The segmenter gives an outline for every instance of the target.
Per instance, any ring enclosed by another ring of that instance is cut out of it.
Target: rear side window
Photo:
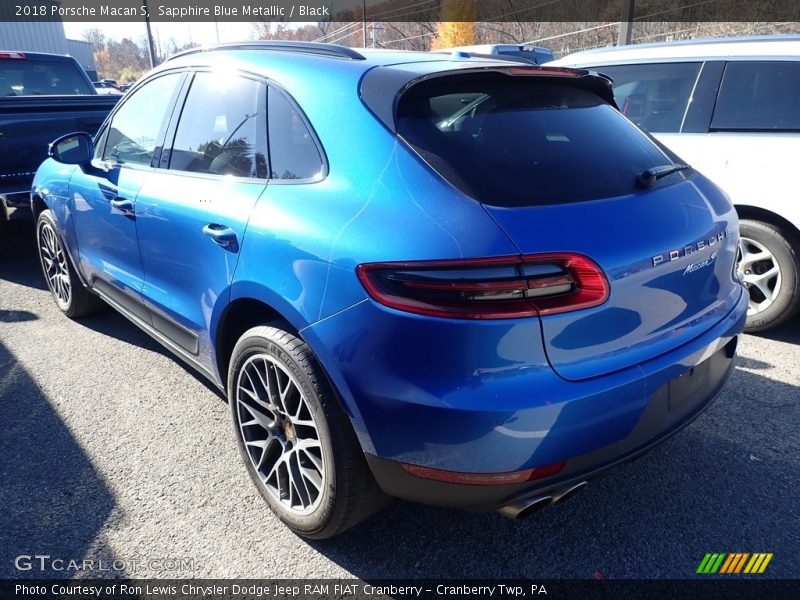
[[[654,64],[593,67],[593,70],[609,75],[614,80],[614,95],[621,112],[645,130],[658,133],[674,133],[680,131],[690,98],[701,69],[701,63],[672,63],[670,64]]]
[[[323,176],[323,162],[313,136],[299,113],[279,89],[270,85],[268,106],[269,118],[269,139],[271,174],[271,179],[298,180],[318,179]]]
[[[568,84],[492,73],[443,77],[416,84],[400,98],[397,114],[397,133],[410,144],[430,166],[457,188],[483,203],[496,206],[522,206],[573,202],[623,195],[637,191],[636,177],[646,169],[672,162],[649,138],[596,95]],[[671,174],[658,182],[664,185],[677,179]]]
[[[12,59],[0,61],[0,96],[64,95],[87,95],[94,94],[94,90],[84,78],[74,63],[58,61],[44,61],[27,59]]]
[[[218,73],[202,72],[196,74],[186,99],[177,128],[169,168],[181,171],[252,178],[267,178],[266,144],[266,84],[254,80],[237,76],[226,76]]]
[[[787,62],[731,62],[726,66],[711,125],[712,130],[745,131],[750,130],[800,130],[800,61]]]

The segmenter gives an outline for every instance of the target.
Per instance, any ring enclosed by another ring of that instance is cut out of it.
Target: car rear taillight
[[[4,51],[0,53],[0,59],[18,59],[23,60],[26,58],[25,53],[12,51],[12,52]]]
[[[608,297],[609,288],[606,278],[599,266],[586,256],[572,253],[552,253],[523,256],[417,262],[373,263],[359,265],[357,271],[358,277],[371,297],[379,303],[398,310],[430,316],[469,319],[496,319],[526,317],[559,313],[592,307],[604,303]]]
[[[566,461],[520,471],[496,473],[477,473],[457,472],[437,469],[406,463],[400,463],[401,468],[410,474],[422,478],[451,483],[456,483],[468,485],[490,485],[515,484],[527,482],[557,474],[565,467]]]

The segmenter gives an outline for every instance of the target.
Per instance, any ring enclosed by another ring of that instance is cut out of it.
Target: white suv
[[[795,169],[800,170],[800,36],[763,36],[740,38],[723,38],[606,48],[576,53],[547,65],[590,68],[612,76],[617,104],[624,114],[722,187],[730,196],[739,213],[742,239],[740,269],[751,296],[746,331],[764,330],[784,322],[800,309],[800,196]]]

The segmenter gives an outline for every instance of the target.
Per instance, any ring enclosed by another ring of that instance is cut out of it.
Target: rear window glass
[[[458,189],[483,203],[496,206],[522,206],[573,202],[624,195],[638,191],[636,177],[646,169],[672,162],[647,136],[596,95],[569,85],[492,73],[476,75],[443,77],[417,84],[402,96],[398,106],[397,133],[410,144],[431,167]],[[681,176],[671,175],[659,181],[659,185],[665,185]]]
[[[732,62],[727,65],[723,78],[711,126],[712,130],[800,130],[800,62],[794,61],[783,62]]]
[[[94,94],[94,90],[82,76],[77,67],[71,62],[41,61],[29,59],[10,59],[0,61],[0,96],[66,95],[85,95]]]

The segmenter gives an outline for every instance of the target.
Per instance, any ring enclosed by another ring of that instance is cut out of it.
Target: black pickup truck
[[[29,205],[31,183],[38,167],[47,156],[49,142],[63,134],[75,131],[83,131],[94,134],[121,96],[98,95],[91,81],[77,61],[69,56],[0,50],[0,222],[8,217],[8,207]]]

